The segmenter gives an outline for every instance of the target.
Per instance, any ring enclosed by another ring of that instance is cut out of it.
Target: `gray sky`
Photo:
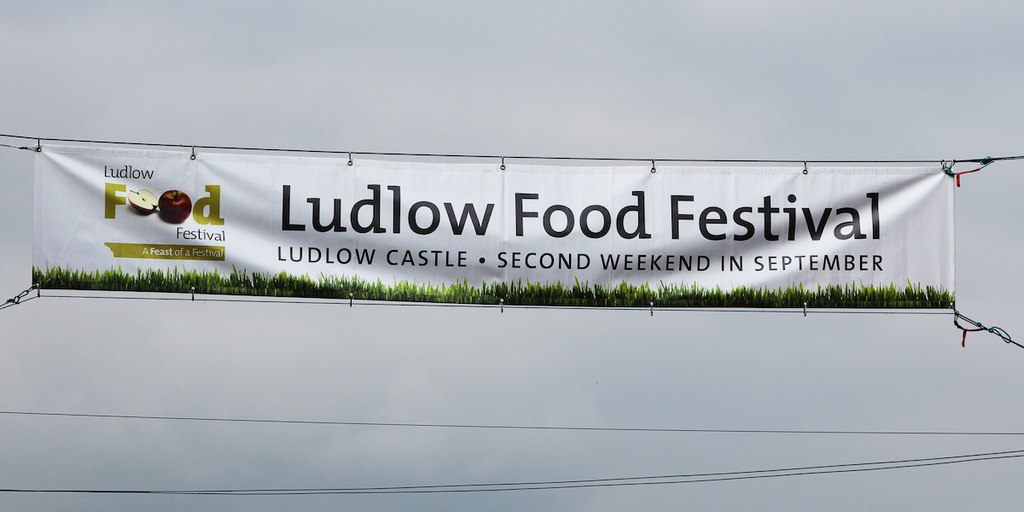
[[[866,159],[955,158],[1024,154],[1020,136],[1024,5],[1006,1],[942,2],[619,2],[548,2],[312,3],[285,6],[248,2],[153,4],[110,2],[22,2],[4,6],[0,24],[0,132],[56,137],[378,151],[724,158]],[[702,428],[902,430],[1022,430],[1019,395],[1024,352],[987,334],[970,335],[966,351],[948,316],[710,313],[455,309],[43,299],[0,312],[0,410],[414,422]],[[0,488],[130,488],[333,487],[574,479],[740,470],[934,456],[1024,448],[1024,440],[1002,437],[843,437],[436,430],[331,426],[250,425],[0,416]],[[705,510],[1016,510],[1022,498],[1016,477],[1021,463],[1012,460],[935,468],[736,482],[583,490],[427,496],[193,497],[0,494],[4,510],[332,510],[349,507],[372,510],[675,510],[682,506]],[[957,193],[957,302],[965,314],[1020,336],[1021,214],[1016,210],[1024,163],[1004,162],[966,178]],[[32,153],[0,148],[0,291],[6,299],[31,284]]]

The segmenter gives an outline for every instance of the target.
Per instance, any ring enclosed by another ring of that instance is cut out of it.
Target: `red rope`
[[[962,347],[966,349],[966,339],[968,332],[986,331],[988,329],[962,315],[957,311],[955,311],[953,321],[954,325],[962,331]],[[967,328],[959,323],[960,317],[977,326],[973,328]]]
[[[966,339],[968,332],[975,332],[984,330],[986,330],[981,328],[969,329],[964,328],[960,327],[963,332],[962,339],[962,347],[966,349]]]
[[[972,173],[979,171],[985,167],[984,165],[971,170],[954,173],[957,188],[961,187],[961,175]]]

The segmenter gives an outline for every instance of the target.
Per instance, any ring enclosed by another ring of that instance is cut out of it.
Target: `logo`
[[[107,182],[105,186],[104,215],[105,219],[115,219],[121,207],[125,207],[136,215],[147,216],[154,214],[163,221],[170,224],[182,224],[191,217],[196,224],[208,226],[221,226],[225,223],[221,213],[220,185],[206,185],[204,189],[206,194],[195,201],[184,191],[173,188],[158,195],[147,189],[129,190],[125,184]],[[188,242],[224,243],[226,239],[225,231],[177,226],[174,237],[180,242],[173,244],[162,243],[104,242],[116,258],[175,260],[197,260],[224,261],[226,249],[224,245],[194,245]]]
[[[107,220],[116,218],[118,206],[130,205],[133,211],[141,215],[150,215],[156,212],[161,220],[173,224],[181,224],[191,216],[199,225],[224,225],[224,220],[220,214],[220,185],[208,185],[204,187],[207,195],[200,198],[194,203],[186,192],[175,189],[165,191],[159,197],[151,191],[143,189],[129,191],[125,184],[105,183],[105,199],[104,216]]]

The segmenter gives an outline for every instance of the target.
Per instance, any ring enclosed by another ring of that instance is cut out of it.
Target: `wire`
[[[38,284],[33,284],[32,286],[6,301],[2,304],[0,304],[0,310],[6,309],[12,307],[39,297],[40,295],[40,290]],[[34,290],[37,292],[35,296],[28,296]]]
[[[0,493],[102,494],[195,495],[268,496],[299,495],[406,494],[470,493],[617,487],[700,483],[874,471],[925,467],[1019,458],[1024,457],[1024,449],[984,453],[911,459],[835,464],[755,470],[680,474],[668,475],[545,481],[389,486],[326,488],[293,488],[174,490],[1,488]]]
[[[1019,160],[1024,159],[1024,155],[1016,155],[1014,156],[992,157],[987,157],[971,159],[963,160],[957,160],[960,162],[985,163],[995,161],[1004,161]]]
[[[243,418],[152,415],[21,411],[5,410],[0,412],[4,416],[25,416],[81,418],[205,422],[260,424],[356,426],[415,428],[547,431],[606,432],[659,433],[752,434],[819,435],[900,436],[1024,436],[1024,431],[956,431],[930,430],[821,430],[799,429],[738,429],[704,428],[638,427],[562,426],[548,425],[474,424],[353,421]]]
[[[625,157],[549,156],[473,154],[459,153],[384,152],[285,148],[241,146],[181,144],[89,139],[45,138],[13,134],[0,134],[0,137],[28,140],[74,143],[153,147],[206,149],[232,151],[251,151],[364,156],[488,159],[616,162],[648,162],[653,161],[684,163],[778,163],[794,164],[813,163],[824,164],[861,163],[928,163],[945,161],[941,159],[895,160],[819,160],[797,159],[728,159]],[[1022,159],[1023,156],[989,157],[974,159],[958,159],[953,162],[974,162]]]
[[[797,308],[705,307],[625,306],[526,305],[522,304],[493,304],[381,301],[366,299],[311,299],[247,296],[198,296],[194,298],[190,295],[144,296],[122,296],[90,293],[82,294],[47,293],[45,298],[116,300],[204,302],[221,303],[271,304],[305,304],[343,306],[418,307],[507,309],[631,311],[686,312],[727,313],[800,314],[827,314],[831,315],[854,314],[887,315],[949,315],[950,311],[943,309],[909,309],[897,310],[864,308],[855,309],[810,308],[806,310]]]

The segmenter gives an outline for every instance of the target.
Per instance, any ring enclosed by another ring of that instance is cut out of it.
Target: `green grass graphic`
[[[103,271],[82,271],[59,268],[33,269],[33,282],[45,289],[59,289],[190,293],[193,286],[198,294],[347,299],[373,300],[465,304],[498,304],[501,299],[508,305],[622,307],[648,307],[652,301],[659,307],[715,307],[802,308],[805,302],[813,308],[892,308],[907,309],[930,308],[946,309],[954,306],[955,296],[946,290],[909,283],[904,287],[847,285],[819,287],[815,289],[796,288],[774,289],[741,287],[732,290],[706,289],[694,285],[666,284],[637,286],[624,283],[614,286],[589,285],[578,281],[571,285],[522,282],[469,284],[435,285],[404,282],[388,283],[322,275],[316,278],[305,275],[250,273],[236,270],[229,274],[180,270],[151,270],[127,273],[119,269]]]

